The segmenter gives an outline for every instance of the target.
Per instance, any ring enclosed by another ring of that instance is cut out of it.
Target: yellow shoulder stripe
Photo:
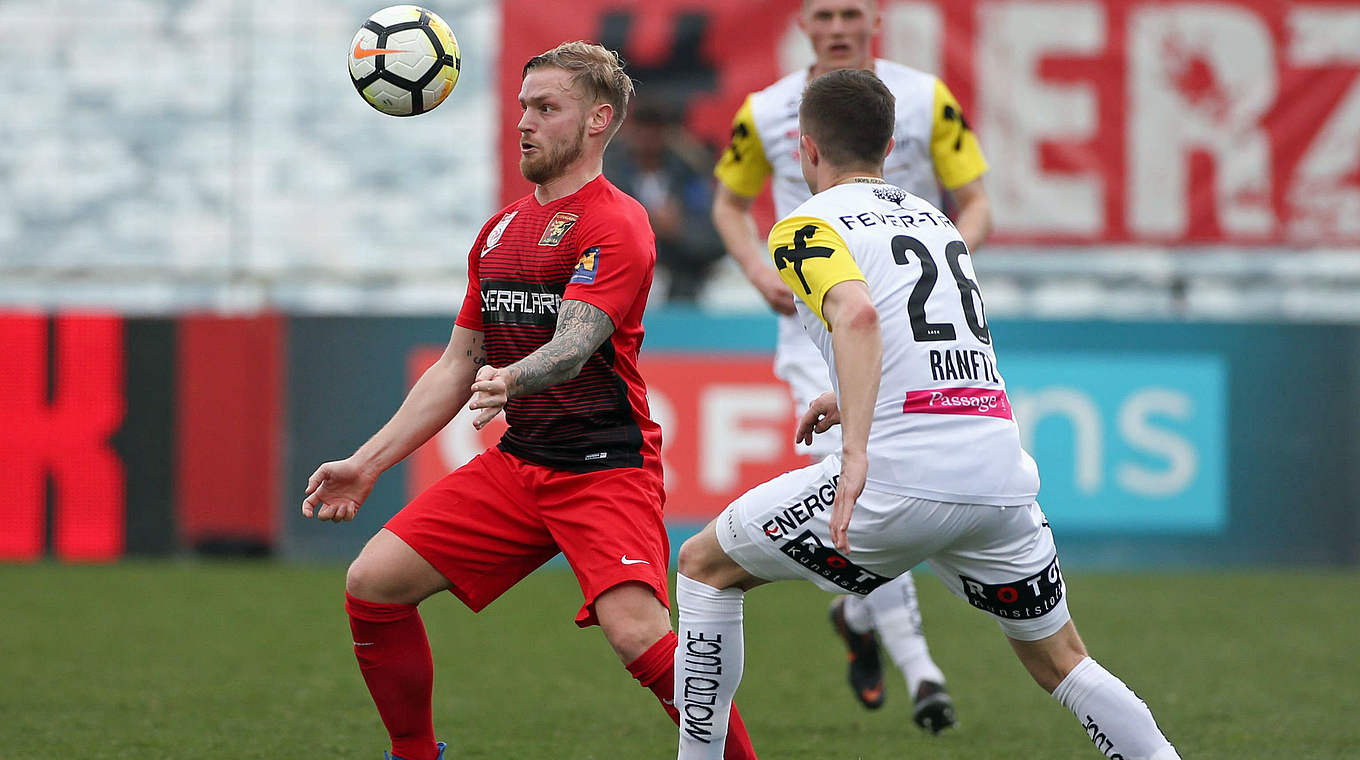
[[[825,296],[832,286],[844,281],[865,279],[842,237],[826,220],[809,216],[790,216],[778,222],[769,235],[769,249],[774,263],[781,277],[797,297],[801,298],[817,316],[826,322],[822,307]]]
[[[955,189],[976,179],[986,172],[988,167],[975,135],[964,117],[958,101],[942,81],[937,78],[935,84],[933,122],[930,148],[936,173],[945,189]]]
[[[734,118],[729,145],[722,154],[714,170],[715,177],[734,193],[749,197],[757,196],[764,187],[765,180],[773,171],[765,153],[754,119],[749,94]]]

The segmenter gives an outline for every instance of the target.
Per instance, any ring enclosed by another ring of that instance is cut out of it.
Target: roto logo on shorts
[[[1064,587],[1056,555],[1048,566],[1034,575],[1006,584],[985,584],[963,575],[959,576],[963,584],[968,602],[977,608],[1001,617],[1013,619],[1033,619],[1048,613],[1062,600]]]
[[[875,573],[855,564],[832,547],[826,546],[812,531],[806,531],[779,548],[782,552],[811,571],[831,581],[838,586],[856,594],[866,595],[891,579]]]

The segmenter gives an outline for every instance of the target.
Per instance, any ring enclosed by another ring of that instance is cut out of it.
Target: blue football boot
[[[435,760],[444,760],[444,756],[447,745],[445,742],[437,742],[438,753]],[[404,759],[390,754],[386,751],[384,751],[384,760],[402,760]]]

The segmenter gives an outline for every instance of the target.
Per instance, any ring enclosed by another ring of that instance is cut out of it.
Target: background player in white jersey
[[[897,146],[885,165],[887,180],[942,208],[941,185],[952,199],[954,223],[971,251],[976,251],[990,231],[990,204],[981,179],[988,167],[954,97],[939,78],[872,55],[871,44],[881,25],[875,0],[803,0],[799,23],[812,44],[816,60],[810,70],[796,72],[747,97],[733,123],[732,142],[715,169],[718,183],[712,217],[728,251],[780,318],[774,373],[788,384],[799,412],[830,387],[825,363],[794,315],[793,297],[770,264],[751,212],[752,202],[770,177],[777,214],[782,217],[810,196],[799,165],[797,110],[803,88],[809,79],[832,70],[850,68],[874,70],[896,97],[894,136]],[[863,705],[873,709],[883,704],[884,686],[875,629],[904,676],[914,701],[913,719],[933,733],[955,723],[953,705],[944,686],[944,676],[931,657],[924,637],[912,576],[908,574],[865,599],[838,597],[832,604],[832,620],[851,652],[849,682]],[[834,428],[810,444],[809,453],[818,459],[836,452],[840,445]]]
[[[842,69],[812,80],[800,104],[800,163],[814,196],[774,226],[768,245],[778,272],[799,299],[799,316],[831,368],[834,392],[818,398],[800,420],[798,438],[810,438],[838,422],[842,428],[841,454],[778,477],[743,494],[679,551],[677,590],[680,644],[676,650],[676,702],[682,717],[678,756],[684,760],[721,757],[729,705],[741,678],[743,657],[742,609],[745,590],[774,580],[805,579],[829,590],[866,595],[924,559],[952,593],[994,616],[1032,677],[1072,712],[1103,755],[1124,760],[1179,760],[1142,700],[1089,656],[1071,620],[1051,530],[1036,501],[1039,481],[1035,463],[1022,448],[997,362],[967,247],[951,222],[931,204],[883,180],[883,160],[892,148],[893,95],[872,72]]]

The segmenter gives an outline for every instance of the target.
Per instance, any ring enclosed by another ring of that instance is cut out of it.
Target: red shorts
[[[669,610],[667,579],[669,543],[662,517],[664,490],[659,468],[621,468],[588,473],[569,473],[528,462],[493,447],[428,488],[384,525],[435,567],[451,583],[451,592],[477,612],[561,551],[577,576],[585,600],[575,620],[582,627],[598,624],[593,605],[599,594],[624,582],[635,581],[648,585]]]

